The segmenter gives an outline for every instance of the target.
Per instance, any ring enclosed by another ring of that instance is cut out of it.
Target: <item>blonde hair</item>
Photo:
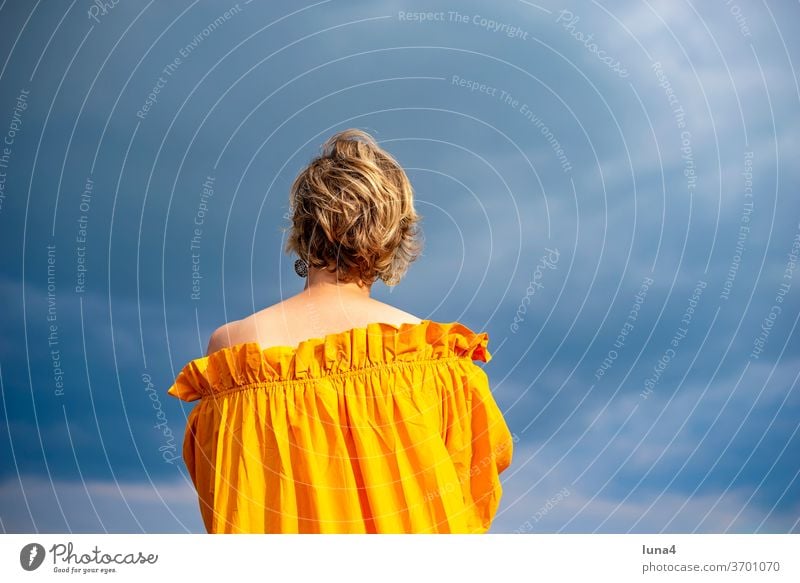
[[[358,129],[348,129],[332,135],[322,146],[322,153],[297,175],[290,189],[291,225],[286,247],[287,253],[294,253],[313,267],[335,272],[340,281],[359,281],[370,284],[379,278],[389,286],[397,285],[411,263],[418,258],[422,247],[421,233],[417,224],[421,217],[414,209],[412,186],[402,167],[388,152],[380,148],[372,136]]]

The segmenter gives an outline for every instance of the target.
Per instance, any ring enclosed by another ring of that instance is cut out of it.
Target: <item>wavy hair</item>
[[[290,191],[291,225],[285,252],[296,254],[310,266],[336,272],[340,281],[360,281],[371,285],[377,278],[391,286],[396,285],[422,250],[422,234],[418,225],[421,216],[415,211],[412,186],[400,164],[367,133],[357,129],[348,129],[332,135],[322,146],[321,151],[295,178]]]

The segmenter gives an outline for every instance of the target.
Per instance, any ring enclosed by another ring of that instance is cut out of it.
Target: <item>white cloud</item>
[[[120,481],[118,485],[112,481],[88,480],[85,486],[79,481],[55,480],[51,483],[47,478],[36,475],[23,475],[21,489],[18,478],[8,478],[0,484],[0,518],[5,532],[104,532],[129,533],[204,532],[196,493],[190,481],[157,482],[153,485]]]
[[[753,488],[739,487],[724,491],[700,492],[690,497],[680,491],[667,491],[653,504],[659,492],[644,488],[623,502],[618,492],[622,486],[611,482],[607,488],[600,490],[602,483],[583,480],[572,486],[572,476],[585,460],[570,459],[569,467],[553,465],[556,460],[545,450],[534,455],[538,444],[516,447],[511,468],[500,477],[504,480],[504,491],[499,510],[491,529],[492,533],[597,533],[658,533],[662,532],[683,533],[697,532],[716,533],[790,532],[800,508],[800,502],[794,505],[796,511],[766,515],[769,510],[748,502]]]

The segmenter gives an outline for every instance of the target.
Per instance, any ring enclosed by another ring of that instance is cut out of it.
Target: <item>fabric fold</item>
[[[497,511],[503,490],[498,475],[511,464],[513,438],[491,393],[488,376],[476,362],[489,362],[488,333],[476,333],[459,322],[443,323],[427,320],[400,326],[378,323],[303,341],[295,347],[279,346],[264,349],[256,343],[233,345],[187,363],[167,392],[181,401],[200,401],[188,415],[182,455],[197,492],[203,522],[208,533],[482,533],[488,530]]]
[[[406,363],[451,357],[465,357],[476,361],[489,362],[491,357],[488,347],[488,335],[485,331],[478,334],[459,322],[442,323],[426,319],[418,323],[396,326],[384,323],[371,323],[365,326],[302,341],[294,348],[287,346],[276,346],[263,349],[255,342],[242,343],[221,349],[209,355],[192,360],[181,370],[175,382],[168,390],[168,394],[185,401],[192,401],[237,387],[259,383],[295,381],[309,381],[333,374],[340,374],[393,363]]]

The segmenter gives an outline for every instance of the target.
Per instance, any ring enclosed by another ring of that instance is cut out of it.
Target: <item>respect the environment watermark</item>
[[[160,74],[136,114],[140,120],[144,120],[158,101],[161,92],[195,50],[214,32],[233,17],[242,12],[242,7],[236,3],[196,34],[189,43],[178,50],[178,54],[162,68]]]
[[[728,300],[742,260],[750,230],[751,215],[754,209],[752,175],[753,155],[753,151],[746,151],[744,155],[744,170],[742,174],[745,180],[743,209],[740,217],[740,221],[735,249],[722,290],[719,297],[724,300]]]
[[[54,384],[54,395],[59,397],[64,396],[64,371],[62,367],[62,356],[60,346],[60,338],[58,321],[56,287],[56,243],[47,244],[47,313],[46,318],[48,330],[47,341],[50,356],[51,368]]]
[[[465,89],[472,93],[484,94],[497,99],[503,104],[515,110],[535,128],[539,131],[548,143],[555,154],[564,172],[569,173],[574,169],[561,143],[551,129],[529,104],[507,91],[479,80],[454,74],[450,78],[450,85]]]

